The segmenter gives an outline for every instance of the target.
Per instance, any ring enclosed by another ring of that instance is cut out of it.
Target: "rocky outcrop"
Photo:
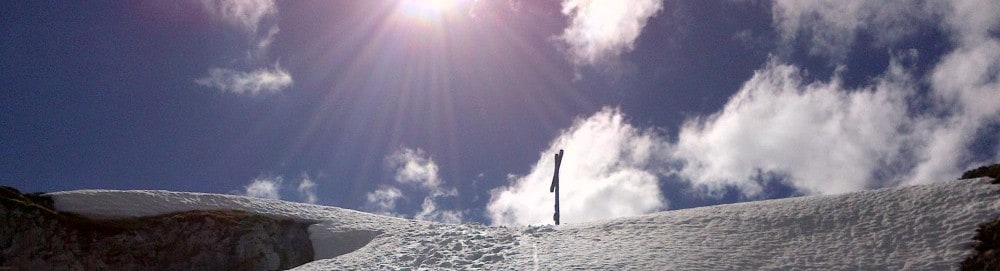
[[[979,167],[979,168],[969,170],[963,173],[963,175],[958,179],[968,179],[982,177],[989,177],[994,179],[993,184],[1000,184],[1000,164],[994,164],[992,165]]]
[[[313,260],[313,250],[308,231],[308,223],[239,211],[223,210],[181,212],[148,217],[108,220],[96,220],[73,214],[58,212],[52,209],[51,199],[39,194],[23,194],[12,188],[0,186],[0,271],[10,267],[16,270],[266,270],[289,269]]]

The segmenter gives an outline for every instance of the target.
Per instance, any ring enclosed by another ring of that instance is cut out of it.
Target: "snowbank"
[[[258,213],[316,223],[308,228],[316,258],[321,259],[335,257],[352,251],[365,245],[381,232],[387,230],[398,230],[394,225],[404,225],[417,222],[364,213],[333,207],[230,195],[143,190],[124,191],[114,190],[79,190],[46,194],[53,197],[55,208],[60,211],[81,214],[89,217],[106,219],[149,216],[193,210],[238,210]]]
[[[89,190],[52,193],[57,210],[97,217],[144,216],[195,209],[235,209],[317,222],[309,230],[318,259],[294,270],[357,270],[425,268],[546,270],[591,269],[717,270],[808,269],[894,270],[913,269],[939,270],[954,269],[970,253],[976,226],[1000,216],[1000,186],[989,184],[989,179],[972,179],[927,185],[875,190],[842,195],[809,197],[764,201],[664,212],[641,216],[561,226],[491,227],[472,225],[448,225],[400,219],[323,206],[235,196],[161,191],[125,191]]]

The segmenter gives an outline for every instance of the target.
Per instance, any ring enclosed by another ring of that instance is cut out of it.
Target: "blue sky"
[[[830,194],[954,179],[965,169],[1000,161],[1000,15],[1000,4],[990,0],[880,2],[862,1],[598,1],[570,0],[190,1],[4,2],[0,46],[3,94],[0,98],[0,182],[29,192],[82,189],[150,189],[239,194],[329,205],[423,220],[493,224],[550,224],[553,195],[547,192],[556,151],[566,149],[561,171],[563,221],[568,223],[708,205],[802,195]]]

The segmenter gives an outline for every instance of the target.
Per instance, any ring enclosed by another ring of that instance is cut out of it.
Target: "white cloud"
[[[1000,5],[996,1],[984,0],[964,0],[962,1],[949,1],[950,6],[945,10],[944,28],[950,30],[957,48],[945,55],[934,69],[929,79],[939,106],[946,107],[945,113],[950,113],[949,117],[932,134],[928,145],[921,154],[921,164],[917,167],[914,178],[908,183],[914,184],[925,183],[941,176],[958,174],[969,163],[967,155],[969,145],[975,138],[979,130],[990,124],[996,124],[1000,119],[1000,107],[996,103],[1000,98],[1000,40],[996,34],[1000,29]],[[973,164],[984,164],[995,161],[972,161]]]
[[[386,160],[390,167],[394,169],[396,182],[406,184],[417,184],[431,190],[437,190],[442,183],[438,174],[438,167],[434,161],[429,158],[423,150],[405,148],[390,155]]]
[[[283,69],[276,63],[272,68],[262,68],[249,72],[236,71],[228,69],[218,68],[211,69],[208,76],[195,80],[196,83],[203,86],[215,88],[225,92],[230,92],[238,94],[254,95],[275,93],[291,85],[293,81],[289,73]]]
[[[240,191],[233,191],[230,193],[252,197],[272,199],[282,199],[282,192],[284,184],[284,177],[280,176],[262,175],[255,178]],[[303,173],[296,188],[299,194],[299,198],[308,203],[316,203],[317,199],[315,191],[317,185],[307,174]]]
[[[657,177],[673,173],[708,195],[716,195],[733,186],[749,197],[761,194],[764,182],[776,179],[805,194],[833,194],[872,188],[923,183],[955,179],[965,166],[985,164],[993,161],[971,161],[970,145],[980,137],[983,129],[1000,121],[1000,40],[1000,5],[990,0],[932,1],[775,1],[774,24],[788,46],[805,37],[811,54],[829,57],[832,62],[841,62],[853,47],[858,31],[866,31],[876,39],[874,43],[894,53],[887,71],[859,87],[844,88],[837,73],[829,80],[807,81],[800,67],[772,59],[752,76],[727,103],[722,110],[708,116],[686,120],[673,144],[653,131],[638,129],[624,122],[619,110],[604,110],[564,131],[544,152],[529,174],[509,177],[510,185],[493,190],[487,209],[494,224],[533,224],[550,222],[553,196],[547,191],[554,164],[551,154],[564,147],[567,151],[563,171],[563,220],[578,221],[643,213],[665,208],[665,200],[660,197]],[[914,63],[920,52],[906,48],[896,49],[900,41],[928,23],[936,23],[954,43],[953,50],[944,54],[925,77],[915,79],[915,68],[901,63]],[[575,52],[586,65],[595,62],[587,56],[598,49],[581,49]],[[565,1],[564,8],[571,12],[589,2]]]
[[[443,198],[459,196],[456,189],[445,186],[438,173],[438,166],[422,149],[403,148],[386,157],[386,163],[394,173],[394,180],[395,184],[411,186],[418,188],[415,192],[420,193],[424,196],[420,211],[413,215],[414,219],[456,224],[461,223],[464,216],[464,211],[439,209],[437,201]],[[369,210],[382,214],[403,217],[407,217],[407,215],[397,213],[397,202],[406,197],[401,190],[394,186],[388,185],[368,193],[366,207]]]
[[[402,192],[397,188],[389,186],[390,187],[382,187],[372,192],[366,193],[366,209],[367,209],[380,214],[394,216],[400,216],[395,214],[396,208],[396,202],[403,197]]]
[[[264,34],[256,41],[255,48],[247,52],[247,60],[258,60],[263,59],[266,55],[271,45],[274,41],[278,33],[280,32],[280,28],[276,25],[275,26],[271,26],[269,30]]]
[[[940,8],[939,2],[927,1],[877,1],[855,0],[805,1],[795,0],[775,0],[773,4],[772,19],[785,44],[794,44],[796,39],[806,39],[810,54],[828,57],[834,62],[843,61],[854,42],[858,31],[869,31],[876,34],[872,36],[877,44],[885,46],[895,43],[905,36],[915,33],[920,24],[918,22],[935,18]]]
[[[806,193],[833,194],[859,190],[876,186],[871,182],[876,171],[897,162],[912,143],[910,135],[906,133],[914,120],[907,116],[907,100],[913,92],[909,77],[894,64],[895,71],[878,80],[877,84],[865,88],[851,90],[842,88],[837,77],[831,82],[804,83],[798,67],[779,64],[772,60],[766,67],[759,71],[731,98],[723,110],[706,118],[687,121],[680,131],[673,158],[685,164],[679,174],[707,192],[717,192],[728,186],[738,187],[747,195],[756,195],[761,192],[761,175],[775,174],[786,175],[788,184]]]
[[[785,181],[802,192],[827,194],[903,184],[916,184],[953,179],[969,164],[977,164],[989,161],[970,161],[969,146],[983,126],[1000,121],[1000,109],[993,101],[1000,100],[1000,42],[995,34],[1000,27],[1000,6],[994,1],[899,2],[887,1],[779,1],[774,4],[775,23],[787,43],[802,34],[812,37],[807,46],[813,54],[826,56],[837,62],[850,50],[858,31],[867,31],[878,39],[875,44],[889,47],[914,31],[920,23],[944,23],[939,26],[955,43],[953,51],[946,53],[925,78],[910,78],[909,67],[892,63],[889,70],[873,83],[856,89],[843,89],[836,77],[828,82],[804,82],[797,66],[772,62],[757,72],[727,104],[723,110],[704,119],[690,120],[680,132],[674,158],[686,164],[679,174],[708,191],[716,191],[727,186],[737,186],[750,196],[760,192],[760,174],[776,174],[786,177]],[[932,98],[916,94],[923,86],[930,89]]]
[[[439,210],[433,197],[425,197],[421,206],[421,210],[416,214],[414,215],[414,219],[420,220],[431,221],[453,224],[460,224],[463,220],[463,213],[455,210]]]
[[[315,191],[316,187],[316,183],[312,181],[310,177],[304,174],[299,184],[297,189],[300,194],[300,197],[306,200],[306,202],[312,204],[316,204],[317,198]]]
[[[957,110],[973,119],[995,118],[1000,110],[995,101],[1000,99],[1000,34],[1000,4],[995,1],[985,0],[981,1],[966,0],[962,1],[951,1],[952,7],[946,14],[946,27],[954,33],[957,48],[945,55],[934,70],[930,79],[936,94],[947,103],[954,103],[958,106]]]
[[[270,177],[262,176],[254,179],[249,185],[245,186],[245,191],[242,195],[253,197],[271,199],[280,199],[280,194],[279,192],[281,184],[284,180],[280,177]]]
[[[217,17],[226,23],[240,28],[250,33],[256,33],[259,26],[263,20],[270,16],[277,15],[277,8],[273,0],[202,0],[201,3],[205,11]]]
[[[661,0],[636,0],[630,1],[608,0],[563,0],[562,5],[562,13],[570,18],[570,24],[558,38],[563,44],[572,62],[577,65],[593,65],[607,60],[634,49],[635,42],[649,18],[658,13],[663,7]]]
[[[262,67],[265,56],[280,30],[274,17],[279,13],[274,0],[201,0],[201,5],[206,12],[227,24],[239,28],[249,36],[250,46],[246,53],[245,65],[259,67],[251,71],[243,71],[227,68],[211,68],[207,76],[196,80],[197,84],[218,89],[222,91],[248,95],[269,94],[278,92],[290,86],[293,82],[291,75],[276,62],[270,68]]]
[[[625,122],[625,116],[617,109],[605,108],[588,118],[577,120],[572,127],[562,132],[540,156],[538,161],[526,176],[509,176],[510,185],[492,190],[487,209],[493,224],[510,224],[519,225],[552,223],[554,196],[549,190],[554,170],[554,155],[560,148],[565,150],[560,170],[561,220],[568,223],[635,215],[666,209],[667,203],[660,193],[658,177],[666,173],[666,160],[670,147],[665,137],[657,131],[639,129]]]

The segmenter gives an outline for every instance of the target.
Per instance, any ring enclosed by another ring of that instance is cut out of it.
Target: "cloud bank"
[[[381,214],[402,217],[409,217],[397,212],[397,203],[407,198],[401,189],[395,186],[400,185],[415,188],[415,192],[424,196],[421,205],[421,210],[411,216],[415,219],[455,224],[461,223],[464,218],[464,212],[456,210],[449,210],[440,208],[437,201],[444,198],[458,196],[457,189],[445,186],[438,173],[439,169],[436,163],[421,149],[403,148],[386,157],[386,163],[394,173],[394,185],[386,185],[366,194],[366,200],[365,209]]]
[[[948,115],[934,131],[925,151],[921,153],[921,162],[911,183],[924,183],[948,174],[957,174],[968,158],[960,154],[967,153],[968,146],[986,125],[1000,123],[1000,107],[994,101],[1000,101],[1000,28],[1000,3],[988,0],[964,0],[946,2],[950,5],[940,9],[944,19],[943,28],[949,33],[954,41],[956,48],[944,56],[934,69],[929,79],[937,105],[947,108],[940,110]],[[1000,149],[996,150],[994,161],[1000,160]],[[976,163],[984,163],[984,161],[972,161]]]
[[[967,162],[980,163],[984,161],[968,161],[968,146],[985,126],[998,121],[1000,108],[987,102],[1000,99],[1000,42],[996,34],[1000,29],[1000,5],[996,1],[982,0],[897,2],[893,1],[776,1],[774,7],[774,23],[787,43],[797,38],[812,36],[809,42],[811,53],[828,57],[835,62],[843,59],[859,32],[866,32],[877,38],[878,44],[890,48],[901,46],[898,42],[904,37],[913,34],[921,24],[933,24],[953,41],[954,48],[932,67],[932,74],[927,78],[919,78],[914,84],[928,83],[932,95],[928,108],[913,108],[932,112],[934,116],[910,117],[915,126],[912,134],[919,142],[910,161],[917,165],[906,177],[905,184],[920,184],[955,176]]]
[[[570,222],[646,213],[666,208],[668,202],[659,195],[659,180],[665,176],[677,176],[705,196],[717,196],[732,187],[748,197],[760,195],[766,181],[778,181],[804,194],[834,194],[873,188],[927,183],[954,179],[966,166],[1000,161],[1000,147],[985,151],[996,154],[978,161],[970,155],[972,142],[997,135],[981,135],[985,128],[1000,122],[1000,37],[1000,3],[989,0],[890,2],[852,1],[774,1],[774,25],[786,50],[795,50],[794,44],[804,38],[810,54],[825,57],[832,63],[841,63],[862,31],[875,37],[874,44],[893,53],[887,70],[859,87],[845,88],[836,72],[832,78],[808,81],[799,65],[773,57],[752,75],[718,113],[687,119],[673,142],[654,130],[638,128],[626,122],[620,110],[607,108],[577,122],[554,140],[526,176],[511,175],[509,185],[495,189],[487,209],[493,224],[527,224],[550,223],[553,196],[547,192],[554,165],[552,154],[562,148],[567,150],[563,165],[563,218]],[[953,47],[931,66],[928,74],[922,74],[912,65],[921,53],[898,44],[918,29],[919,24],[933,24],[951,39]],[[587,65],[603,50],[582,41],[574,56]],[[591,2],[565,1],[563,11],[583,13]]]
[[[670,147],[665,137],[655,130],[637,128],[627,123],[621,111],[617,109],[605,108],[588,118],[577,120],[572,127],[563,131],[540,156],[529,174],[522,176],[513,175],[508,178],[511,185],[493,190],[487,210],[493,223],[521,225],[551,223],[553,211],[553,207],[554,195],[549,191],[554,169],[554,155],[560,149],[565,149],[565,155],[561,164],[560,179],[566,182],[560,187],[562,220],[568,223],[598,219],[636,215],[666,209],[667,203],[660,193],[658,178],[666,173],[665,163]]]
[[[920,119],[912,119],[907,114],[907,100],[915,94],[909,78],[894,64],[891,73],[881,78],[873,85],[860,89],[843,89],[837,77],[830,82],[803,82],[800,69],[792,65],[780,64],[773,60],[757,72],[729,101],[721,111],[704,118],[688,120],[680,130],[676,147],[671,158],[685,164],[678,174],[707,192],[718,192],[729,186],[740,188],[746,196],[762,193],[761,184],[768,175],[775,174],[784,176],[788,184],[807,194],[835,194],[871,188],[878,184],[871,182],[878,170],[899,164],[908,158],[906,152],[918,147],[912,130]],[[890,180],[896,184],[901,180]]]
[[[243,61],[248,66],[257,68],[250,71],[242,71],[238,69],[217,67],[210,69],[207,76],[194,80],[198,85],[215,88],[220,91],[253,96],[263,94],[271,94],[276,93],[292,85],[292,76],[275,61],[270,68],[264,66],[263,61],[270,46],[280,30],[274,17],[278,16],[278,9],[273,0],[202,0],[200,4],[206,13],[217,18],[223,23],[238,28],[248,36],[251,48],[245,53],[246,57]]]
[[[628,1],[606,0],[564,0],[562,4],[562,13],[570,18],[570,24],[557,39],[563,46],[571,61],[577,66],[594,65],[615,57],[634,49],[635,42],[649,18],[657,14],[663,7],[661,0],[640,0]]]

